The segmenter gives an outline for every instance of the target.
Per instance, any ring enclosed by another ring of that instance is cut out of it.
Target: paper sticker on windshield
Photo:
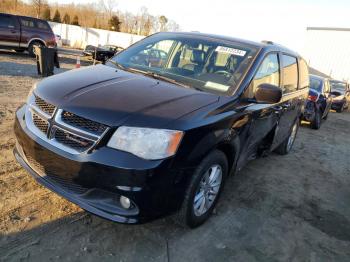
[[[205,87],[208,88],[217,90],[222,92],[226,92],[228,90],[230,86],[227,85],[223,85],[218,83],[208,81],[207,83],[206,81]]]
[[[241,57],[245,56],[246,52],[246,51],[238,49],[222,46],[218,46],[215,51],[218,52],[226,53],[238,56],[243,56]]]

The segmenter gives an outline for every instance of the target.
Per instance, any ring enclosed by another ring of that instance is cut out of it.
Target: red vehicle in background
[[[39,46],[56,47],[56,43],[55,36],[48,22],[44,20],[29,17],[0,13],[0,48],[12,49],[18,52],[22,52],[27,50],[31,56],[35,56],[35,51],[34,46]]]

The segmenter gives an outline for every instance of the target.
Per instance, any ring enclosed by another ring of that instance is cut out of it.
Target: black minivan
[[[291,150],[296,136],[309,85],[308,67],[305,61],[295,52],[270,42],[257,43],[228,37],[195,33],[158,33],[142,40],[116,55],[104,65],[91,66],[52,76],[35,85],[26,103],[16,111],[15,132],[17,141],[14,153],[19,163],[40,183],[91,213],[117,222],[128,223],[138,223],[176,212],[176,220],[190,227],[195,227],[203,223],[210,215],[217,202],[228,175],[236,173],[250,160],[273,151],[286,155]],[[165,52],[164,57],[154,56],[153,49]]]

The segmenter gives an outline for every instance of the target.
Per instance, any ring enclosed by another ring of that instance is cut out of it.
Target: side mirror
[[[256,91],[255,94],[255,98],[258,103],[265,103],[272,104],[280,102],[280,101],[282,97],[282,90],[280,87],[270,84],[266,84],[266,83],[258,86]]]

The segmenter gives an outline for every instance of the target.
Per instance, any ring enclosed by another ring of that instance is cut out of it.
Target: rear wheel
[[[335,111],[338,113],[342,113],[344,110],[344,103],[343,103],[340,108]]]
[[[329,109],[326,114],[323,118],[325,120],[327,120],[329,113],[330,109]]]
[[[28,47],[28,51],[30,56],[35,57],[36,55],[35,50],[35,46],[40,46],[38,47],[44,46],[41,42],[37,41],[33,41],[33,43],[32,41]]]
[[[298,130],[299,126],[299,122],[297,119],[293,125],[291,129],[287,138],[276,148],[275,152],[279,154],[284,155],[288,154],[291,150],[293,146]]]
[[[321,112],[317,110],[315,113],[315,115],[314,119],[311,123],[311,128],[314,129],[318,130],[320,128],[321,124],[322,114]]]
[[[224,181],[228,172],[228,163],[225,154],[220,151],[215,150],[203,159],[199,166],[196,169],[187,188],[182,206],[179,212],[174,217],[177,223],[192,228],[196,227],[204,223],[210,216],[216,204],[223,187]]]

